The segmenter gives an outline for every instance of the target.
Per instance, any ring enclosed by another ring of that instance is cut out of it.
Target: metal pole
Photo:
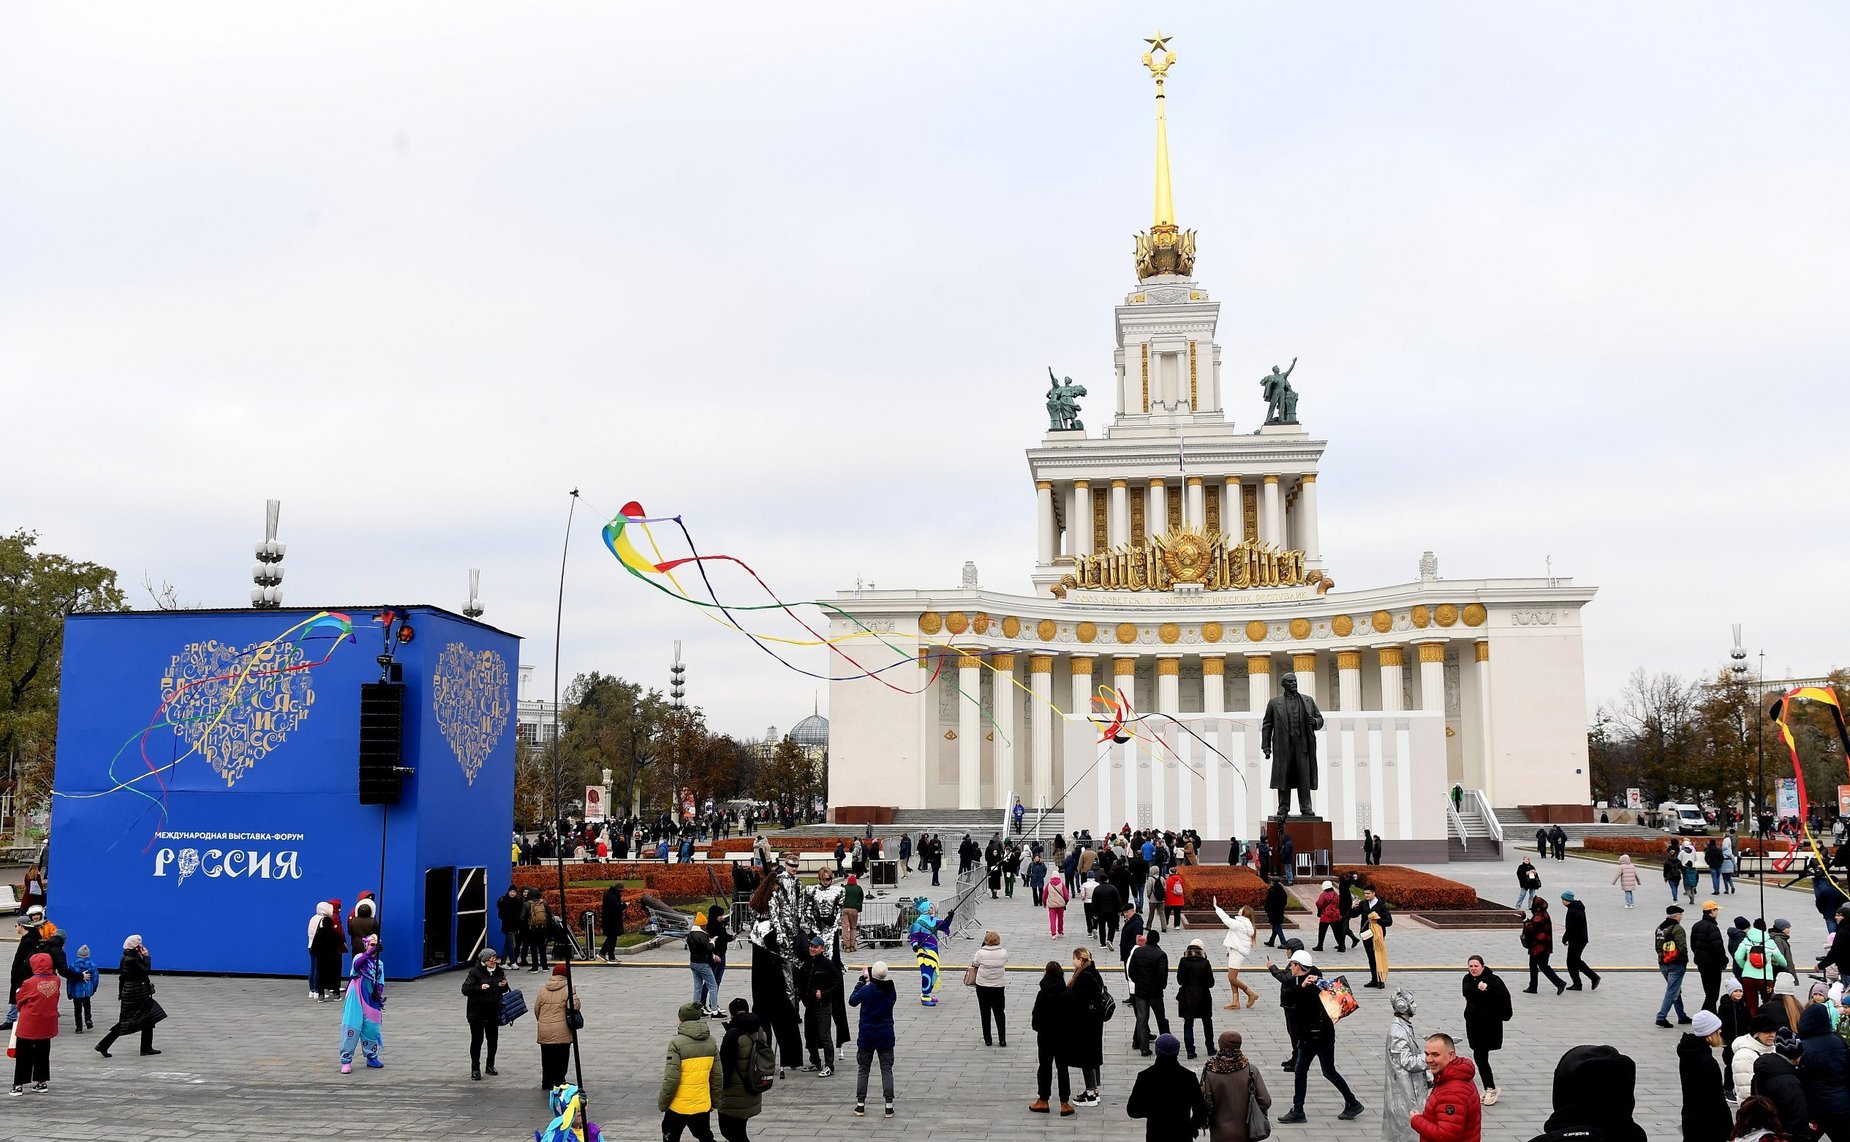
[[[562,555],[555,629],[554,709],[554,731],[551,744],[551,758],[554,816],[556,829],[563,816],[562,805],[559,714],[562,622],[566,567],[572,522],[580,492],[573,488]],[[590,1121],[589,1098],[584,1089],[578,1032],[568,1018],[567,1025],[571,1040],[575,1084],[580,1092],[580,1103],[587,1121]],[[564,837],[561,833],[555,846],[561,923],[567,924],[567,893],[564,863]],[[568,1004],[576,994],[572,971],[572,960],[569,953],[565,958]],[[543,933],[542,939],[548,938],[550,933]]]
[[[1757,677],[1754,713],[1757,739],[1756,793],[1759,803],[1756,814],[1756,824],[1760,827],[1761,839],[1760,847],[1759,916],[1764,930],[1766,926],[1764,889],[1766,877],[1767,845],[1764,826],[1764,720],[1761,709],[1764,699],[1764,650],[1759,655],[1759,672]]]

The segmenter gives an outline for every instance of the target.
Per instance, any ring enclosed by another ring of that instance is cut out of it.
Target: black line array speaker
[[[359,799],[362,804],[397,804],[402,791],[402,774],[398,771],[402,763],[404,692],[404,684],[380,682],[361,685],[358,782]]]

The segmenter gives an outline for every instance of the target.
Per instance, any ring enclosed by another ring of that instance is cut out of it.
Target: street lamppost
[[[1753,710],[1756,724],[1756,768],[1755,795],[1753,807],[1755,833],[1758,843],[1759,916],[1764,927],[1765,917],[1765,902],[1764,893],[1767,863],[1766,823],[1764,785],[1764,724],[1761,720],[1759,711],[1763,696],[1762,691],[1764,676],[1764,650],[1760,654],[1760,671],[1755,683]],[[1737,623],[1732,626],[1734,642],[1730,655],[1731,660],[1730,673],[1738,684],[1745,688],[1749,673],[1748,656],[1742,641],[1742,625]]]

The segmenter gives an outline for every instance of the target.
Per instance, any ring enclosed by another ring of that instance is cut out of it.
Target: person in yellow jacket
[[[658,1109],[663,1112],[662,1135],[665,1142],[679,1142],[685,1128],[699,1142],[714,1142],[710,1121],[710,1114],[722,1090],[723,1075],[718,1058],[718,1047],[710,1031],[706,1016],[699,1003],[682,1004],[678,1011],[679,1025],[668,1045],[663,1078],[658,1094]]]

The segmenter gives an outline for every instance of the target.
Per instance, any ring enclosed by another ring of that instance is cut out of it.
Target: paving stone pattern
[[[158,1031],[159,1057],[140,1058],[129,1038],[106,1061],[91,1051],[96,1036],[71,1034],[68,1015],[53,1048],[52,1094],[14,1099],[0,1111],[36,1139],[313,1138],[527,1138],[546,1119],[530,1016],[503,1031],[498,1078],[470,1082],[459,973],[390,986],[385,1025],[387,1068],[338,1074],[339,1006],[309,1001],[302,981],[157,977],[160,999],[172,1016]],[[1069,1119],[1027,1113],[1034,1091],[1035,1046],[1027,1020],[1040,968],[1051,957],[1067,962],[1084,924],[1075,907],[1065,937],[1054,941],[1021,887],[1012,901],[982,902],[984,924],[1001,932],[1014,964],[1008,987],[1009,1047],[983,1046],[973,996],[959,980],[974,939],[951,940],[937,1009],[917,1005],[915,974],[898,972],[897,1120],[880,1120],[876,1069],[870,1117],[853,1118],[853,1049],[832,1079],[794,1072],[777,1084],[752,1124],[752,1138],[772,1142],[848,1139],[1140,1139],[1143,1125],[1124,1115],[1125,1098],[1142,1060],[1131,1051],[1129,1004],[1107,1028],[1103,1104]],[[1638,1061],[1638,1120],[1652,1137],[1677,1137],[1676,1034],[1651,1025],[1663,985],[1650,964],[1650,934],[1669,896],[1647,883],[1634,910],[1623,910],[1609,864],[1573,858],[1539,865],[1547,895],[1572,887],[1589,906],[1593,965],[1613,969],[1597,992],[1522,994],[1527,967],[1514,930],[1441,933],[1404,919],[1389,931],[1394,986],[1410,988],[1419,999],[1418,1029],[1462,1035],[1460,977],[1465,956],[1481,952],[1509,977],[1517,1012],[1494,1063],[1503,1099],[1484,1114],[1486,1139],[1529,1139],[1549,1113],[1553,1066],[1566,1047],[1585,1042],[1610,1042]],[[655,1097],[676,1006],[692,997],[686,966],[655,952],[647,964],[583,967],[584,1068],[595,1119],[612,1140],[659,1138]],[[1357,990],[1363,1006],[1338,1029],[1338,1066],[1370,1111],[1355,1122],[1338,1122],[1339,1098],[1313,1069],[1303,1126],[1277,1126],[1274,1137],[1359,1142],[1381,1138],[1382,1047],[1390,1014],[1385,991]],[[1291,1078],[1277,1067],[1288,1051],[1274,985],[1257,969],[1261,1007],[1225,1012],[1225,974],[1216,972],[1216,1029],[1240,1029],[1283,1113]],[[1514,898],[1514,858],[1501,863],[1428,867],[1506,903]],[[1768,913],[1790,917],[1808,950],[1823,934],[1807,893],[1768,890]],[[1359,988],[1367,974],[1363,955],[1356,951],[1318,958]],[[721,990],[725,998],[750,992],[742,951]],[[114,1016],[115,982],[107,977],[96,1000],[99,1029]],[[1751,887],[1724,902],[1724,918],[1752,911]],[[112,945],[115,934],[73,932],[74,942]],[[915,874],[901,882],[901,893],[930,892],[928,880]],[[1190,933],[1165,935],[1173,964]],[[1199,932],[1218,963],[1220,930]],[[1693,972],[1684,993],[1692,1012],[1701,999]],[[545,977],[522,971],[515,984],[531,990]],[[910,958],[899,949],[880,953],[901,968]]]

